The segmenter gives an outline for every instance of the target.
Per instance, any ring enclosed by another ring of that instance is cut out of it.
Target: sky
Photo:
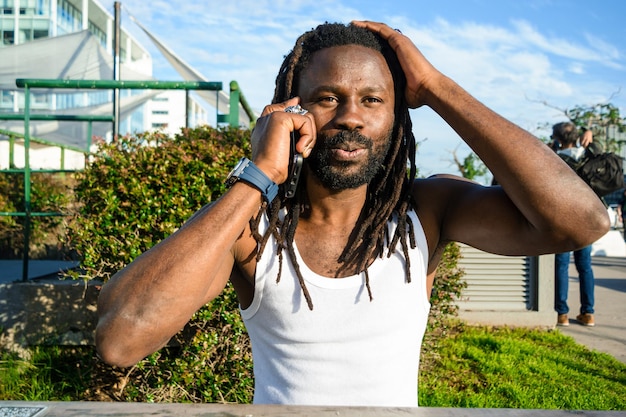
[[[155,78],[162,80],[180,79],[151,42],[130,19],[131,14],[149,31],[187,63],[211,81],[222,81],[226,87],[233,80],[237,81],[249,104],[259,113],[272,98],[276,74],[284,57],[291,49],[298,36],[324,22],[348,22],[352,20],[371,20],[385,22],[410,37],[430,62],[490,108],[538,137],[550,135],[542,126],[566,120],[563,111],[574,106],[611,103],[619,107],[622,115],[626,113],[626,3],[622,0],[605,0],[594,2],[586,0],[407,0],[403,1],[359,0],[183,0],[122,0],[122,24],[152,55]],[[459,173],[452,161],[454,152],[461,160],[471,151],[459,136],[430,108],[411,109],[415,136],[418,143],[417,163],[420,175],[426,176],[437,173]],[[101,1],[104,6],[113,14],[113,0]]]

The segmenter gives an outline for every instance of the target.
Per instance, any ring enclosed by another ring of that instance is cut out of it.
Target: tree
[[[559,110],[570,121],[580,128],[593,131],[594,141],[600,144],[607,151],[621,153],[622,148],[626,143],[626,119],[621,115],[618,107],[610,103],[600,103],[592,105],[577,105],[568,109],[562,109],[543,102],[544,105]],[[547,122],[539,127],[551,128]]]
[[[472,152],[465,157],[461,162],[456,153],[456,149],[451,152],[453,157],[453,161],[460,173],[463,177],[471,180],[475,180],[479,177],[485,176],[489,171],[487,168],[476,154]]]

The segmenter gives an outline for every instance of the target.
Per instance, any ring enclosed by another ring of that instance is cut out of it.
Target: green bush
[[[113,144],[102,144],[96,159],[79,175],[76,190],[78,208],[68,226],[65,244],[76,250],[81,258],[81,271],[71,273],[73,277],[106,281],[117,271],[180,227],[196,210],[219,197],[224,191],[224,179],[240,157],[250,153],[249,130],[202,128],[184,130],[173,138],[156,133],[125,137]],[[121,400],[148,401],[250,402],[252,394],[252,364],[248,338],[238,311],[238,301],[230,284],[220,297],[198,311],[188,325],[172,344],[181,346],[165,348],[141,362],[123,377],[128,383],[113,397]],[[120,373],[119,371],[105,368],[102,372]]]
[[[31,212],[67,213],[72,203],[73,174],[63,173],[41,173],[36,171],[31,173]],[[31,218],[29,245],[29,255],[30,259],[47,258],[57,258],[62,256],[58,242],[58,236],[62,231],[64,220],[62,216],[37,216]],[[0,259],[18,259],[23,257],[24,247],[24,232],[25,216],[0,216]],[[25,212],[24,191],[24,175],[19,173],[0,173],[0,212]]]
[[[217,198],[225,191],[223,183],[229,171],[241,156],[250,154],[250,131],[204,127],[185,131],[171,138],[155,133],[123,138],[118,143],[101,145],[100,154],[79,176],[76,191],[78,209],[70,221],[65,243],[75,249],[82,259],[82,270],[72,276],[105,281],[139,255],[172,233],[199,208]],[[253,390],[252,361],[249,340],[238,310],[238,300],[230,284],[222,295],[196,313],[188,325],[176,338],[174,346],[162,349],[128,370],[100,367],[98,371],[118,376],[120,381],[109,397],[119,400],[146,401],[236,402],[245,403],[251,402]],[[454,311],[450,304],[460,289],[460,274],[454,269],[458,253],[452,245],[444,257],[434,292],[432,328],[440,327],[444,317]]]
[[[87,278],[106,281],[112,274],[121,269],[139,255],[172,233],[199,208],[216,199],[224,192],[224,180],[240,156],[249,151],[249,131],[234,129],[215,130],[209,127],[195,129],[186,129],[172,139],[160,133],[153,133],[125,137],[113,144],[102,144],[98,152],[101,156],[95,159],[78,177],[78,184],[75,191],[80,206],[71,221],[65,243],[78,251],[82,260],[82,267]]]
[[[420,364],[420,373],[429,371],[439,358],[440,343],[446,337],[460,331],[463,326],[461,322],[454,320],[458,311],[456,300],[460,298],[462,290],[468,286],[463,279],[464,273],[457,265],[461,257],[459,245],[455,243],[449,243],[444,251],[438,267],[430,298],[431,306],[428,324],[422,345],[422,356]]]

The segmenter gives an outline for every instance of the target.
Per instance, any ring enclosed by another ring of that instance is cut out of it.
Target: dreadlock
[[[357,272],[365,272],[366,284],[370,300],[373,300],[367,266],[374,257],[382,257],[386,241],[389,258],[400,241],[406,262],[405,274],[407,283],[411,281],[410,270],[409,246],[415,248],[413,224],[407,214],[412,204],[410,186],[416,174],[415,159],[415,141],[412,131],[412,125],[404,95],[406,80],[395,53],[386,41],[369,30],[352,25],[325,23],[299,37],[293,49],[285,58],[277,76],[273,103],[282,102],[297,95],[301,72],[306,68],[315,52],[329,47],[349,45],[360,45],[379,51],[386,60],[393,77],[395,93],[395,121],[389,149],[383,167],[368,185],[367,196],[359,221],[339,259],[343,269],[356,268]],[[296,228],[307,197],[300,185],[295,198],[283,201],[281,192],[269,205],[263,205],[256,216],[251,221],[251,229],[258,244],[257,261],[261,255],[270,236],[274,236],[278,243],[279,269],[277,283],[281,277],[284,248],[292,262],[309,309],[313,309],[312,301],[299,268],[293,244]],[[269,218],[269,226],[263,236],[257,231],[261,217],[266,210]],[[397,226],[391,237],[387,234],[387,223],[393,217],[397,217]],[[409,171],[407,176],[407,161],[409,161]]]

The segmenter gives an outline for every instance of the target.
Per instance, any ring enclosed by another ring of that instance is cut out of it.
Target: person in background
[[[585,326],[594,326],[594,295],[595,281],[591,261],[591,245],[573,251],[575,267],[578,273],[580,290],[580,311],[576,318],[579,323]],[[554,125],[552,135],[553,143],[557,153],[568,156],[576,161],[580,160],[583,156],[587,147],[594,146],[592,132],[588,129],[580,136],[576,126],[570,122],[562,122]],[[572,251],[568,251],[555,254],[555,309],[557,313],[557,326],[569,326],[569,307],[567,302],[569,286],[569,265]],[[587,228],[587,224],[581,223],[580,228]]]

